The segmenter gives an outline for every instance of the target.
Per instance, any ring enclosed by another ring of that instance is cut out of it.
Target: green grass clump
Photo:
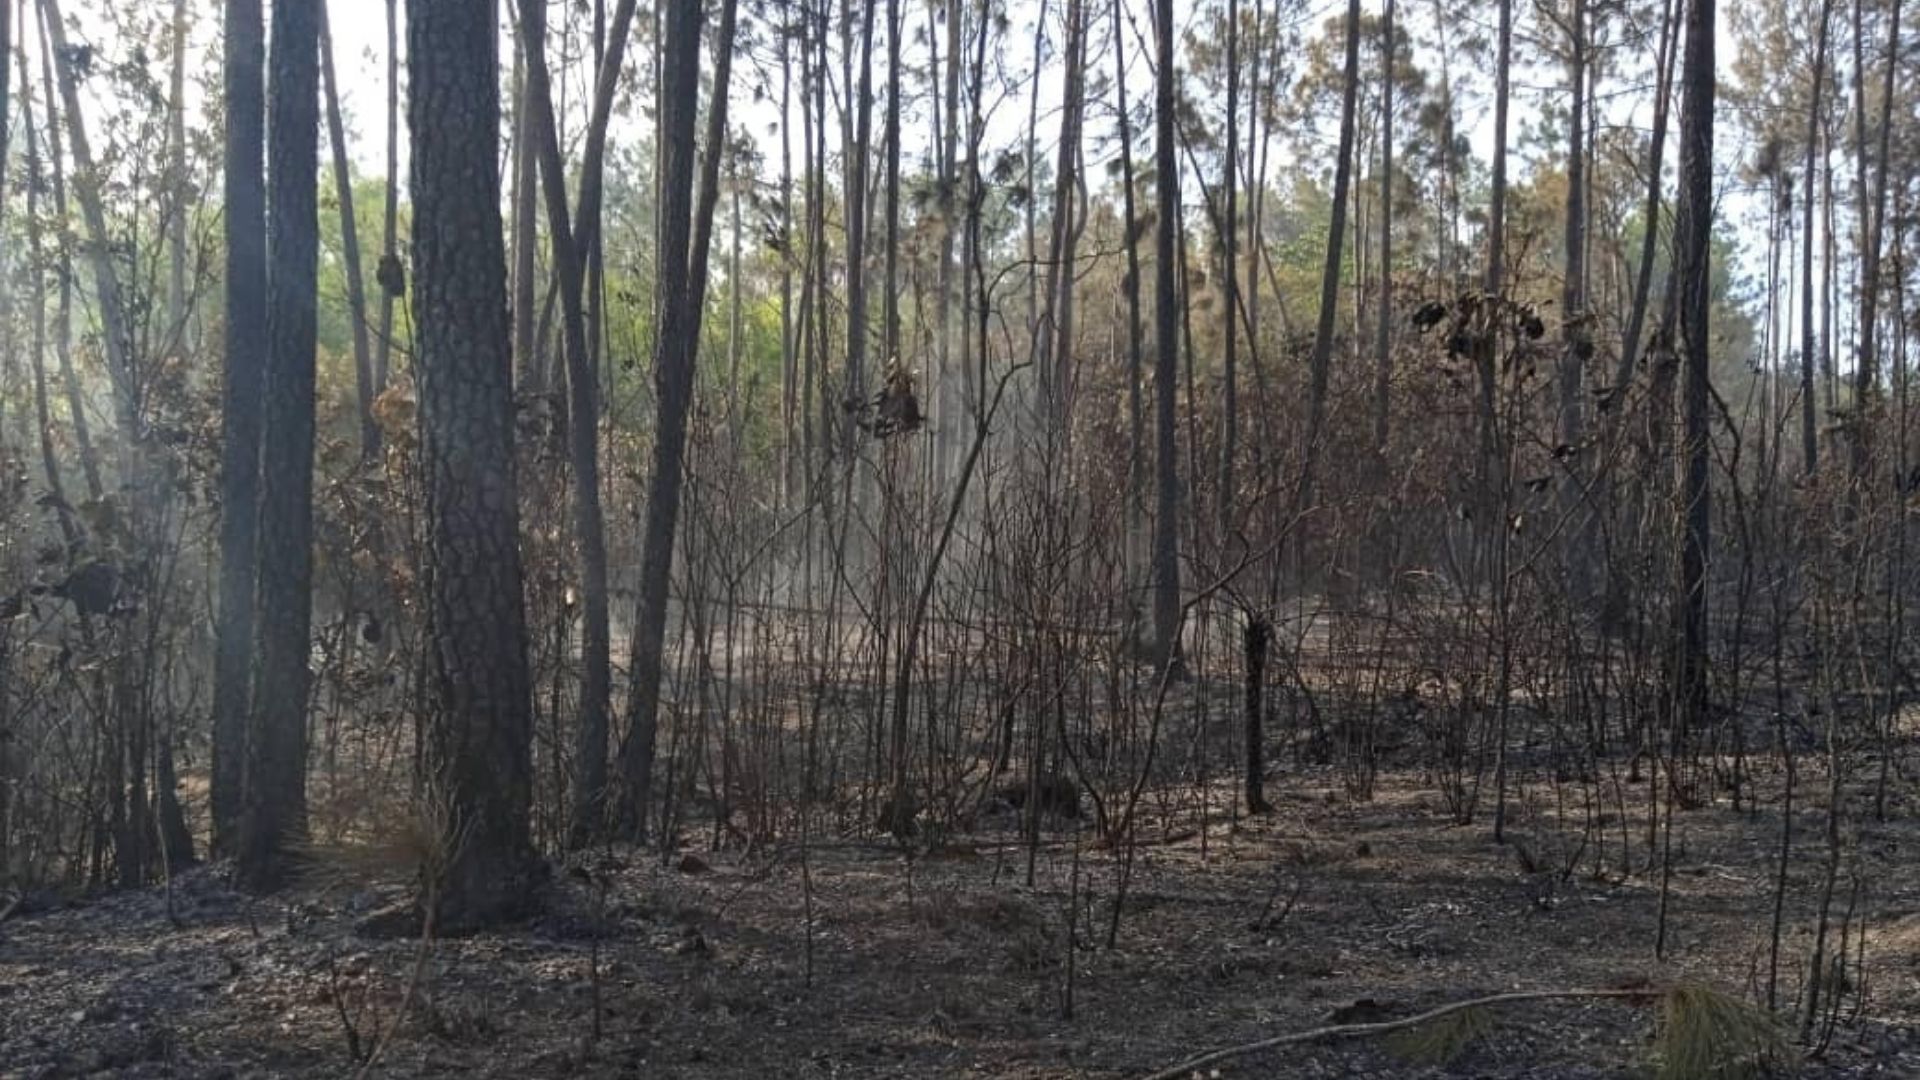
[[[1655,1040],[1659,1080],[1734,1080],[1761,1075],[1769,1066],[1789,1062],[1794,1055],[1787,1038],[1769,1011],[1735,996],[1695,984],[1675,984],[1663,995],[1661,1019]]]
[[[1460,1010],[1394,1034],[1387,1040],[1388,1049],[1403,1060],[1420,1065],[1444,1065],[1453,1061],[1470,1046],[1492,1031],[1496,1025],[1491,1010],[1479,1006]]]

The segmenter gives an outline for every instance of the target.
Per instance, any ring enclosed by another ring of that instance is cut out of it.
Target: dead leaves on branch
[[[881,389],[868,401],[851,399],[845,404],[856,425],[876,439],[884,439],[917,431],[925,420],[916,397],[914,373],[895,356],[887,362]]]

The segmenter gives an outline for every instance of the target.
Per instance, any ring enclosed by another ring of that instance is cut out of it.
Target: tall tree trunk
[[[12,77],[10,68],[14,54],[12,19],[13,13],[11,4],[0,2],[0,192],[8,191],[6,184],[12,126],[12,115],[9,98]],[[25,63],[23,59],[21,64],[24,78]]]
[[[1715,0],[1691,0],[1683,68],[1680,190],[1676,221],[1679,334],[1684,366],[1683,526],[1680,589],[1681,652],[1675,700],[1680,706],[1674,733],[1675,760],[1683,759],[1690,737],[1705,721],[1707,700],[1708,564],[1711,526],[1709,476],[1711,460],[1710,400],[1710,268],[1713,206],[1712,147],[1715,92]]]
[[[1179,590],[1178,514],[1181,500],[1176,441],[1176,394],[1179,363],[1179,318],[1177,230],[1181,211],[1177,148],[1175,144],[1176,114],[1173,0],[1156,0],[1156,176],[1157,180],[1155,345],[1156,451],[1156,500],[1152,561],[1154,584],[1154,664],[1164,672],[1181,666],[1179,635],[1181,616]]]
[[[1458,287],[1459,277],[1457,264],[1460,244],[1460,189],[1457,161],[1454,149],[1457,127],[1454,82],[1452,74],[1452,35],[1442,0],[1433,0],[1433,7],[1441,75],[1439,107],[1440,111],[1440,157],[1446,217],[1446,225],[1441,241],[1440,266],[1442,277],[1449,287]]]
[[[1862,205],[1861,290],[1854,415],[1853,472],[1857,479],[1865,475],[1871,465],[1874,414],[1881,400],[1879,384],[1879,298],[1881,283],[1881,258],[1884,242],[1893,100],[1897,91],[1902,3],[1894,0],[1891,6],[1888,52],[1878,126],[1878,145],[1874,154],[1874,173],[1870,185],[1864,174],[1865,149],[1861,149],[1863,165],[1862,194],[1871,193],[1871,205]],[[1856,6],[1856,36],[1860,30]],[[1855,76],[1864,82],[1864,71]],[[1856,59],[1859,55],[1859,44],[1856,39]]]
[[[73,550],[81,535],[72,506],[66,496],[63,472],[55,442],[45,362],[46,316],[45,290],[47,255],[44,250],[38,200],[43,180],[38,135],[35,126],[24,48],[20,49],[20,100],[25,141],[26,234],[30,284],[31,328],[29,352],[32,374],[34,404],[44,474],[68,551]],[[7,799],[9,783],[4,768],[0,768],[0,800]],[[4,879],[9,864],[0,861],[0,881]],[[0,843],[4,843],[4,830],[0,830]],[[0,753],[7,747],[0,741]]]
[[[72,244],[60,242],[55,270],[57,287],[53,342],[65,399],[89,496],[98,501],[105,490],[83,391],[72,357],[73,303],[74,280]],[[45,124],[55,220],[70,221],[59,117],[60,103],[54,88],[54,65],[46,34],[40,35],[43,94],[47,115]]]
[[[1562,545],[1570,594],[1583,602],[1590,592],[1591,532],[1583,508],[1579,449],[1585,437],[1583,403],[1586,364],[1593,352],[1590,318],[1587,308],[1589,290],[1587,259],[1588,214],[1587,147],[1588,14],[1587,0],[1573,0],[1569,32],[1569,127],[1564,231],[1565,271],[1562,296],[1563,348],[1558,374],[1558,440],[1563,449],[1558,490],[1565,539]]]
[[[226,122],[224,163],[225,319],[219,587],[214,669],[211,807],[215,850],[230,855],[236,850],[243,791],[247,711],[250,706],[262,431],[261,396],[265,381],[267,256],[266,252],[264,158],[264,32],[260,0],[225,0],[224,74]]]
[[[1283,332],[1287,325],[1285,301],[1272,278],[1272,262],[1265,245],[1264,216],[1268,192],[1266,187],[1272,132],[1267,113],[1268,104],[1283,73],[1276,63],[1263,79],[1263,61],[1267,59],[1274,35],[1273,16],[1264,0],[1255,0],[1253,57],[1247,101],[1247,175],[1248,203],[1245,248],[1245,327],[1259,426],[1252,448],[1252,463],[1257,476],[1269,476],[1271,447],[1277,442],[1273,429],[1273,403],[1267,365],[1262,358],[1262,278],[1264,269],[1274,296]],[[1278,575],[1268,575],[1269,592],[1278,586]],[[1282,512],[1276,502],[1271,514]]]
[[[847,360],[845,400],[858,401],[865,397],[868,317],[866,278],[868,208],[867,199],[872,95],[872,46],[875,3],[865,2],[858,4],[863,13],[857,90],[853,109],[852,144],[845,149],[847,178],[844,193],[847,236]],[[849,422],[840,423],[839,451],[850,456],[855,427]],[[850,78],[842,85],[852,85]]]
[[[1389,430],[1392,363],[1391,357],[1393,188],[1394,151],[1393,136],[1395,41],[1394,0],[1386,0],[1382,26],[1382,87],[1380,243],[1380,288],[1375,347],[1375,369],[1373,431],[1373,447],[1376,458],[1383,462]]]
[[[1144,372],[1143,333],[1140,293],[1141,272],[1130,110],[1125,89],[1126,68],[1121,1],[1115,0],[1110,4],[1115,65],[1115,104],[1120,147],[1122,219],[1126,266],[1122,284],[1125,297],[1129,435],[1128,502],[1128,573],[1137,573],[1140,565],[1138,558],[1144,525],[1146,468],[1145,455],[1144,404],[1141,389]]]
[[[1360,0],[1349,0],[1345,26],[1345,54],[1340,131],[1333,189],[1333,202],[1320,290],[1320,308],[1310,363],[1310,392],[1302,468],[1296,498],[1296,515],[1311,507],[1314,497],[1315,475],[1325,424],[1325,417],[1344,242],[1346,238],[1349,195],[1352,184],[1359,64]]]
[[[167,225],[168,253],[168,279],[167,306],[169,334],[183,334],[187,303],[187,255],[188,181],[185,139],[185,104],[184,97],[187,42],[187,0],[174,0],[172,17],[168,109],[168,151],[167,178],[169,213]],[[4,157],[4,141],[0,139],[0,157]]]
[[[9,99],[11,84],[10,66],[13,58],[12,4],[5,0],[0,0],[0,228],[5,225],[8,169],[12,122]],[[6,334],[6,345],[11,346],[12,306],[12,275],[5,272],[4,260],[0,260],[0,334]],[[11,378],[14,359],[9,346],[9,355],[0,359],[0,397],[4,397]],[[6,425],[4,402],[0,402],[0,438],[4,438]],[[4,878],[5,866],[0,864],[0,878]],[[0,849],[4,849],[4,837],[0,835]]]
[[[546,393],[544,361],[537,355],[540,343],[536,334],[538,214],[540,202],[539,177],[532,112],[529,106],[530,92],[526,76],[525,29],[536,5],[528,3],[521,17],[522,30],[513,43],[522,71],[514,106],[512,166],[511,253],[513,265],[510,277],[512,349],[518,395],[530,397]],[[544,23],[544,9],[539,16]]]
[[[320,53],[325,90],[326,118],[340,218],[342,257],[354,353],[357,403],[360,418],[362,457],[370,460],[379,456],[381,435],[372,410],[376,392],[369,339],[369,324],[353,191],[331,35],[325,0],[317,0]]]
[[[623,818],[634,836],[644,836],[656,747],[669,589],[684,471],[688,416],[692,402],[714,206],[717,200],[718,162],[725,143],[727,104],[737,0],[724,0],[715,47],[713,98],[708,109],[707,156],[702,165],[697,205],[693,188],[701,10],[700,0],[663,0],[666,27],[662,99],[661,244],[657,258],[656,300],[662,319],[656,347],[655,370],[657,408],[654,451],[645,514],[640,580],[632,636],[629,730],[622,761],[626,782]]]
[[[66,493],[57,450],[48,393],[45,357],[46,320],[45,271],[47,264],[40,225],[38,199],[43,179],[25,49],[19,47],[20,101],[25,142],[25,170],[27,254],[31,332],[29,348],[35,411],[44,476],[55,507],[67,553],[76,550],[81,534]],[[14,775],[12,712],[0,699],[0,889],[12,885],[11,834],[12,793],[19,784]],[[0,662],[6,662],[11,633],[0,627]],[[0,66],[0,82],[5,80],[4,68]]]
[[[42,20],[58,79],[70,149],[74,162],[73,189],[80,206],[85,233],[84,249],[94,275],[107,365],[114,390],[113,399],[127,445],[138,439],[137,398],[129,319],[118,273],[112,258],[113,244],[107,223],[102,177],[93,156],[79,97],[79,76],[73,69],[73,52],[68,48],[64,21],[57,0],[40,0]]]
[[[85,248],[93,273],[99,323],[120,433],[120,483],[129,494],[127,519],[133,539],[128,552],[128,573],[137,580],[151,573],[160,554],[154,507],[163,490],[146,448],[141,419],[141,380],[120,273],[114,261],[115,241],[106,221],[104,180],[93,156],[79,97],[76,53],[67,46],[65,25],[57,0],[41,0],[42,39],[57,75],[74,162],[74,189],[81,208]],[[104,753],[109,759],[107,786],[119,884],[132,887],[144,880],[156,836],[150,828],[146,778],[151,715],[146,706],[145,669],[136,653],[128,650],[115,658],[106,707],[110,716]]]
[[[1679,50],[1675,24],[1675,0],[1663,0],[1660,42],[1656,62],[1658,66],[1651,137],[1647,166],[1647,189],[1643,212],[1644,226],[1633,293],[1610,398],[1617,408],[1618,398],[1624,395],[1632,379],[1640,356],[1659,243],[1659,225],[1663,186],[1663,171],[1674,67]]]
[[[1803,246],[1801,285],[1801,434],[1804,474],[1811,477],[1817,470],[1818,464],[1815,381],[1814,269],[1815,235],[1815,185],[1816,167],[1824,121],[1822,112],[1829,47],[1828,42],[1833,0],[1822,0],[1807,126],[1802,200]]]
[[[573,218],[575,256],[585,268],[599,249],[605,169],[604,165],[609,126],[619,87],[624,55],[637,9],[637,0],[619,0],[611,17],[607,47],[601,59],[582,151],[577,208]]]
[[[1228,0],[1226,54],[1226,140],[1223,176],[1223,218],[1220,231],[1224,285],[1221,443],[1218,475],[1219,527],[1220,543],[1225,544],[1231,532],[1236,502],[1234,469],[1238,443],[1238,410],[1237,334],[1239,319],[1237,240],[1238,236],[1237,174],[1239,166],[1239,0]]]
[[[167,224],[168,280],[165,341],[174,355],[187,355],[191,348],[188,331],[188,221],[190,204],[186,146],[184,89],[188,35],[188,0],[174,0],[170,41],[171,50],[168,107]],[[156,734],[154,750],[154,791],[160,840],[168,872],[194,863],[193,839],[180,804],[173,749],[176,728],[170,711]],[[150,632],[157,632],[157,623],[147,622]]]
[[[390,270],[382,276],[380,323],[374,359],[374,387],[377,392],[385,387],[389,377],[393,342],[395,306],[404,289],[395,287],[402,285],[404,278],[397,250],[398,206],[399,83],[398,0],[386,0],[387,70],[386,155],[386,177],[383,216],[381,266]]]
[[[939,195],[942,224],[936,315],[938,326],[937,373],[933,382],[935,399],[934,450],[936,476],[943,478],[951,473],[950,459],[956,445],[949,432],[963,412],[954,406],[959,397],[952,392],[953,368],[953,329],[955,292],[962,286],[955,265],[955,241],[961,230],[958,161],[961,88],[963,5],[958,2],[945,3],[946,37],[944,112],[942,118]],[[961,301],[963,323],[965,304]]]
[[[886,364],[897,362],[900,340],[898,283],[900,164],[901,53],[900,40],[902,29],[899,0],[887,0],[888,61],[888,86],[884,136],[886,151],[884,185],[886,236],[883,297],[882,338]]]
[[[1076,196],[1081,183],[1077,171],[1083,116],[1085,0],[1065,0],[1065,32],[1061,68],[1063,82],[1060,131],[1046,279],[1046,314],[1040,321],[1043,372],[1041,382],[1046,391],[1046,420],[1059,448],[1065,448],[1070,437],[1070,410],[1072,389],[1074,264],[1080,220]]]
[[[530,688],[519,537],[504,249],[500,216],[498,54],[493,23],[470,6],[431,0],[408,0],[407,39],[416,333],[422,468],[426,496],[425,543],[430,702],[428,751],[434,798],[444,803],[445,848],[439,875],[426,883],[426,898],[439,908],[430,913],[444,929],[478,926],[524,914],[540,870],[528,827],[532,785]]]
[[[1491,166],[1490,199],[1487,225],[1487,261],[1484,272],[1484,293],[1496,301],[1505,294],[1505,241],[1512,44],[1512,0],[1499,0],[1496,31],[1494,148]],[[1499,450],[1496,354],[1499,347],[1494,334],[1482,334],[1473,348],[1477,381],[1477,456],[1476,467],[1482,522],[1492,519],[1504,485],[1504,464]],[[1504,550],[1504,531],[1494,528],[1496,550]]]
[[[269,63],[267,357],[263,396],[265,429],[274,435],[262,443],[257,625],[258,654],[248,757],[248,793],[238,865],[242,877],[257,889],[279,884],[287,846],[305,836],[305,711],[311,684],[312,473],[314,455],[317,273],[320,0],[278,0],[273,4]]]
[[[526,80],[527,134],[533,137],[546,205],[549,242],[561,292],[562,321],[569,400],[567,432],[573,491],[574,527],[581,557],[583,621],[576,780],[569,834],[571,843],[582,846],[599,834],[603,816],[611,688],[608,577],[598,460],[598,384],[585,326],[582,263],[577,249],[567,201],[565,168],[560,149],[546,55],[545,5],[540,1],[524,5],[521,24]]]
[[[886,153],[884,183],[886,238],[883,285],[882,348],[890,379],[892,366],[899,363],[898,265],[900,122],[900,35],[902,27],[898,0],[886,0],[888,52],[887,61],[888,94],[884,125]],[[902,678],[896,684],[890,727],[887,768],[890,796],[885,816],[887,826],[897,835],[905,835],[912,827],[915,812],[911,792],[908,680]],[[893,553],[897,528],[891,493],[882,493],[887,502],[880,514],[880,543],[884,552]],[[879,603],[883,621],[889,618],[895,576],[891,558],[882,558]],[[899,659],[905,662],[915,645],[914,637],[917,631],[910,619],[899,647]],[[885,668],[884,637],[881,668]]]
[[[781,123],[780,134],[779,229],[781,349],[781,439],[780,506],[783,511],[792,506],[799,490],[800,461],[796,456],[798,411],[801,399],[794,314],[793,261],[796,249],[793,234],[793,182],[792,143],[789,131],[792,101],[792,43],[802,25],[795,21],[805,16],[788,13],[779,26],[781,85],[780,108]],[[943,351],[939,379],[945,376],[945,355]],[[941,326],[942,336],[947,330],[943,315]],[[941,308],[944,313],[944,283]]]

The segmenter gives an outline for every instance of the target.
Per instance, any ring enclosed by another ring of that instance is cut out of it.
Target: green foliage
[[[1660,1023],[1654,1044],[1660,1080],[1723,1080],[1760,1075],[1766,1067],[1791,1061],[1794,1055],[1786,1036],[1770,1013],[1761,1007],[1726,993],[1696,984],[1682,983],[1670,988],[1662,998]]]
[[[1496,1026],[1491,1010],[1479,1006],[1460,1010],[1426,1023],[1396,1033],[1387,1040],[1388,1049],[1397,1056],[1411,1063],[1425,1065],[1444,1065],[1453,1061],[1473,1044],[1489,1034]]]

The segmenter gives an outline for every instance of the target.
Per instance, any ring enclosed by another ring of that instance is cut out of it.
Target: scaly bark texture
[[[1172,0],[1158,0],[1155,6],[1157,69],[1156,92],[1156,167],[1158,206],[1156,241],[1155,380],[1157,494],[1152,543],[1154,664],[1163,670],[1179,662],[1180,599],[1179,592],[1178,513],[1181,495],[1176,442],[1176,386],[1179,356],[1179,302],[1176,277],[1176,229],[1180,205],[1177,148],[1175,144],[1176,109]]]
[[[407,13],[416,351],[422,464],[426,501],[426,562],[431,706],[426,741],[432,797],[446,805],[445,876],[426,890],[438,899],[437,926],[450,933],[524,915],[541,870],[529,837],[531,700],[518,535],[518,506],[498,155],[500,107],[491,6],[447,0],[408,0]]]
[[[1676,262],[1679,266],[1678,329],[1684,369],[1683,523],[1680,590],[1681,648],[1674,699],[1681,708],[1674,727],[1674,753],[1685,756],[1689,739],[1705,723],[1707,702],[1708,563],[1711,537],[1710,470],[1711,466],[1710,387],[1711,226],[1713,215],[1713,115],[1715,96],[1715,0],[1693,0],[1689,11],[1683,68],[1680,179],[1675,232]]]
[[[286,847],[305,835],[306,709],[310,688],[315,360],[316,350],[317,200],[320,0],[276,0],[272,9],[272,49],[269,68],[269,139],[266,348],[263,423],[274,436],[262,442],[256,625],[258,652],[247,760],[247,784],[239,862],[241,876],[255,888],[274,887],[283,879]]]
[[[247,711],[250,703],[261,431],[261,403],[266,345],[266,265],[264,154],[264,31],[260,0],[227,0],[225,11],[224,70],[226,123],[224,172],[225,320],[219,589],[214,663],[211,807],[215,852],[232,853],[243,795]]]

